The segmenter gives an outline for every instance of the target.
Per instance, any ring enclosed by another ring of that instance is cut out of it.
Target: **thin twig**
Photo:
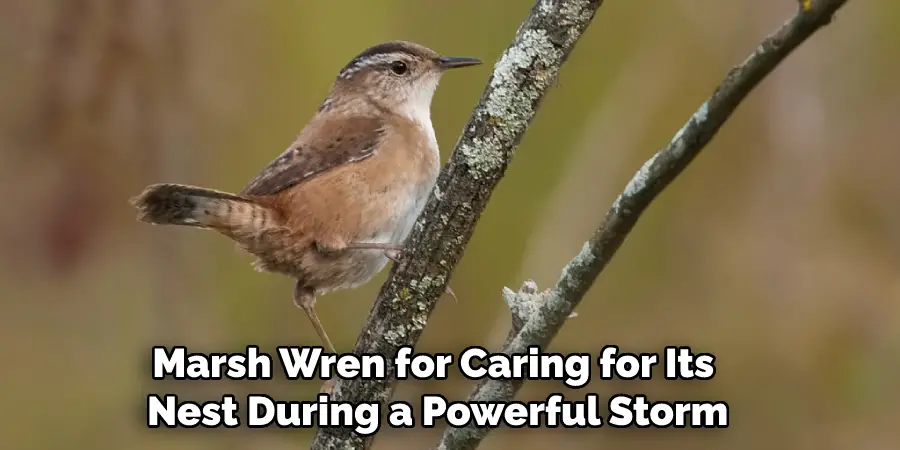
[[[517,335],[502,349],[505,354],[525,353],[530,345],[547,346],[624,241],[640,216],[662,190],[678,176],[709,142],[746,96],[794,50],[817,30],[830,22],[835,13],[847,0],[801,0],[798,12],[777,31],[762,41],[754,53],[742,63],[731,70],[712,95],[675,135],[668,145],[648,160],[630,181],[608,211],[602,224],[580,251],[565,267],[559,280],[551,289],[535,294],[536,287],[528,284],[516,294],[505,288],[504,295],[512,310],[514,323],[521,323],[523,311],[532,311]],[[469,426],[464,428],[447,428],[437,448],[441,450],[474,450],[491,430]],[[503,402],[513,399],[523,382],[489,380],[479,384],[469,397],[469,401]],[[541,299],[535,305],[536,295]]]
[[[496,64],[491,78],[447,165],[443,169],[428,203],[409,237],[401,262],[393,266],[354,349],[355,354],[394,355],[399,347],[415,345],[466,246],[495,186],[503,176],[517,146],[533,118],[546,91],[553,86],[562,65],[589,24],[602,0],[539,0],[517,32],[515,39]],[[333,401],[362,402],[380,402],[383,407],[392,396],[396,380],[391,366],[386,380],[339,380],[333,389]],[[319,428],[311,446],[317,450],[369,448],[373,439],[354,434],[350,428]]]

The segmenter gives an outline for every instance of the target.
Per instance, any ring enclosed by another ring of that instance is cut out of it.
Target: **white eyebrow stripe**
[[[394,52],[392,53],[371,55],[356,61],[347,66],[344,70],[342,70],[339,76],[342,78],[348,78],[362,69],[376,65],[384,64],[405,56],[405,53]]]

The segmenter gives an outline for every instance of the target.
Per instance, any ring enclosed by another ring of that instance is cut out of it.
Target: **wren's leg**
[[[315,307],[316,299],[313,291],[301,285],[299,280],[295,286],[293,297],[295,305],[303,310],[307,315],[316,332],[327,350],[333,354],[337,353],[315,311]],[[335,383],[335,379],[330,379],[325,381],[320,392],[325,393],[330,393]]]
[[[350,249],[365,250],[376,250],[393,251],[400,252],[404,250],[403,246],[398,244],[384,243],[353,242],[348,242],[346,248]]]
[[[295,287],[293,300],[296,306],[304,310],[320,339],[328,351],[335,354],[337,353],[334,347],[326,333],[315,311],[315,307],[316,299],[313,291],[303,286],[298,282]]]
[[[382,243],[367,243],[351,242],[347,244],[347,249],[370,250],[384,250],[385,256],[394,262],[399,264],[399,257],[396,253],[402,253],[404,247],[398,244]],[[458,300],[455,294],[449,286],[445,286],[445,293],[449,294],[458,304]],[[393,256],[391,252],[396,252]]]
[[[366,250],[383,250],[386,257],[395,263],[399,263],[399,258],[398,253],[402,253],[404,249],[403,246],[396,244],[382,243],[349,242],[346,247],[347,249]]]

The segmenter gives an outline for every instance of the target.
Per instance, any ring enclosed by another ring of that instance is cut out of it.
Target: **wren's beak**
[[[478,59],[467,57],[453,57],[446,56],[438,58],[438,64],[441,69],[448,69],[464,67],[482,64],[482,61]]]

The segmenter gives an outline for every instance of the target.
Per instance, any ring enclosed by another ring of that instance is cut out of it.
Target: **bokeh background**
[[[338,68],[366,46],[395,38],[415,40],[445,53],[496,61],[531,7],[532,1],[294,1],[6,0],[0,3],[0,311],[0,447],[7,449],[287,449],[307,446],[311,430],[147,430],[142,424],[146,393],[176,393],[195,400],[262,392],[294,401],[313,398],[317,382],[152,382],[147,365],[151,344],[181,344],[198,351],[240,350],[247,345],[312,345],[318,342],[302,313],[291,303],[291,280],[251,270],[251,259],[215,233],[137,224],[126,200],[151,182],[172,181],[237,191],[292,140],[325,95]],[[851,1],[830,25],[807,42],[752,94],[693,165],[655,202],[550,349],[595,352],[610,343],[631,351],[658,351],[669,344],[717,354],[717,377],[707,382],[594,382],[582,391],[570,391],[557,382],[528,382],[519,397],[542,400],[549,393],[647,393],[652,399],[729,401],[732,426],[725,430],[496,430],[483,444],[484,449],[646,449],[887,449],[900,447],[900,92],[900,3],[888,0]],[[460,301],[441,300],[417,350],[454,352],[473,344],[499,348],[510,321],[499,291],[529,278],[546,288],[586,238],[641,162],[662,147],[728,71],[795,11],[791,0],[629,2],[608,0],[567,63],[482,218],[451,284]],[[443,157],[447,158],[492,69],[489,64],[446,75],[432,106]],[[338,347],[350,351],[387,271],[363,288],[321,298],[319,312]],[[413,401],[424,392],[462,400],[474,383],[457,376],[445,382],[401,381],[396,397]],[[382,431],[375,448],[429,448],[441,430]]]

